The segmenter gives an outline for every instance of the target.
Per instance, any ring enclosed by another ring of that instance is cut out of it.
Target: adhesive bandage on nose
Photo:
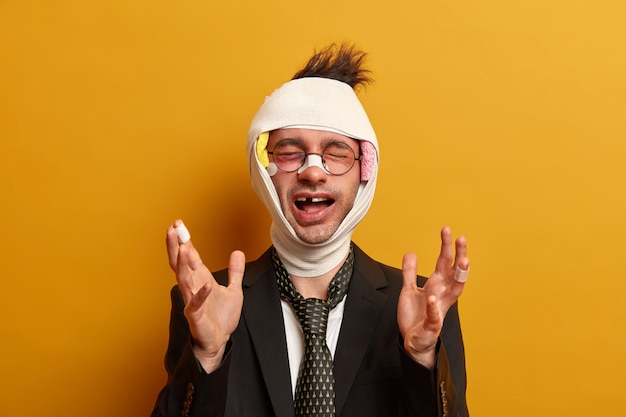
[[[469,270],[469,266],[467,270],[464,270],[457,266],[454,278],[457,282],[462,283],[466,282],[468,276]]]
[[[298,169],[297,173],[300,174],[310,167],[314,167],[314,166],[318,167],[328,174],[330,174],[330,172],[326,170],[326,169],[323,164],[322,158],[320,155],[314,154],[308,154],[303,165]]]
[[[182,221],[181,221],[179,225],[175,227],[175,230],[178,236],[179,241],[182,245],[183,244],[189,241],[191,237],[190,233]]]
[[[323,170],[327,174],[331,173],[324,167],[322,159],[320,155],[314,154],[309,154],[306,158],[304,163],[297,171],[298,175],[302,173],[307,169],[311,167],[318,167]],[[278,168],[276,164],[271,162],[266,167],[267,171],[270,176],[274,176],[278,172]]]

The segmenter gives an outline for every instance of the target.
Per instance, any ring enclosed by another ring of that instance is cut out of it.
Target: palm
[[[455,281],[455,273],[457,266],[462,269],[468,269],[469,261],[466,256],[466,246],[463,237],[456,240],[456,257],[453,253],[452,241],[449,229],[444,228],[441,233],[442,245],[435,270],[429,278],[423,288],[418,287],[416,283],[417,260],[415,254],[405,254],[402,265],[403,285],[398,302],[398,325],[404,341],[404,347],[408,354],[419,362],[431,362],[434,358],[434,350],[443,325],[443,320],[448,310],[456,301],[462,292],[464,284]],[[430,359],[424,360],[425,356]]]
[[[210,271],[206,268],[191,241],[181,244],[173,227],[169,227],[166,241],[170,266],[176,273],[176,278],[185,302],[184,314],[187,319],[194,344],[194,351],[207,373],[219,366],[227,342],[234,331],[240,319],[243,302],[242,282],[245,266],[245,255],[240,251],[234,251],[231,255],[228,270],[228,286],[223,286],[217,283]]]
[[[189,323],[192,336],[196,345],[210,352],[218,352],[221,346],[225,345],[238,324],[243,302],[243,294],[240,287],[226,286],[219,285],[204,264],[199,272],[195,270],[193,274],[203,276],[194,280],[205,283],[196,291],[183,290],[185,301],[185,315]]]

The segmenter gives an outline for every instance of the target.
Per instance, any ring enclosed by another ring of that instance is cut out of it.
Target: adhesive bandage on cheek
[[[178,236],[179,242],[182,244],[187,243],[190,239],[191,238],[190,233],[182,221],[181,221],[179,225],[175,227],[175,230]]]
[[[275,163],[271,162],[272,163],[269,163],[267,167],[267,171],[270,176],[274,176],[278,171],[278,169]]]
[[[465,283],[467,279],[469,271],[469,266],[468,269],[464,270],[457,266],[456,269],[454,278],[457,282],[461,283]]]
[[[323,164],[322,158],[320,155],[314,154],[309,154],[306,159],[303,165],[298,169],[297,173],[300,174],[310,167],[318,167],[324,171],[325,173],[330,174],[330,172],[326,170],[326,169]]]

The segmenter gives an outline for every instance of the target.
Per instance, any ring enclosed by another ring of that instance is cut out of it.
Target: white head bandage
[[[373,199],[377,175],[379,150],[375,133],[363,108],[352,88],[343,82],[331,79],[310,77],[291,80],[273,92],[265,101],[253,119],[247,137],[247,152],[253,187],[268,209],[272,218],[271,239],[288,272],[293,275],[304,277],[315,277],[328,272],[340,263],[348,253],[352,231],[365,215]],[[257,153],[257,140],[261,134],[282,128],[301,128],[334,132],[360,141],[362,153],[367,154],[366,168],[361,162],[362,180],[361,187],[352,208],[333,236],[323,243],[311,244],[301,241],[283,214],[277,193],[266,168],[267,164],[266,156],[262,154],[265,144],[259,143],[261,149]]]

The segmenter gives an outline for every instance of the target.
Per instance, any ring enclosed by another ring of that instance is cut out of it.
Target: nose
[[[318,167],[327,174],[331,174],[326,169],[323,164],[321,155],[317,154],[308,154],[305,160],[303,165],[298,169],[297,173],[302,174],[306,170],[311,167]]]
[[[324,182],[327,180],[329,173],[324,167],[323,165],[321,156],[317,154],[308,154],[303,166],[299,168],[297,172],[298,176],[298,180],[303,182],[316,183]]]

